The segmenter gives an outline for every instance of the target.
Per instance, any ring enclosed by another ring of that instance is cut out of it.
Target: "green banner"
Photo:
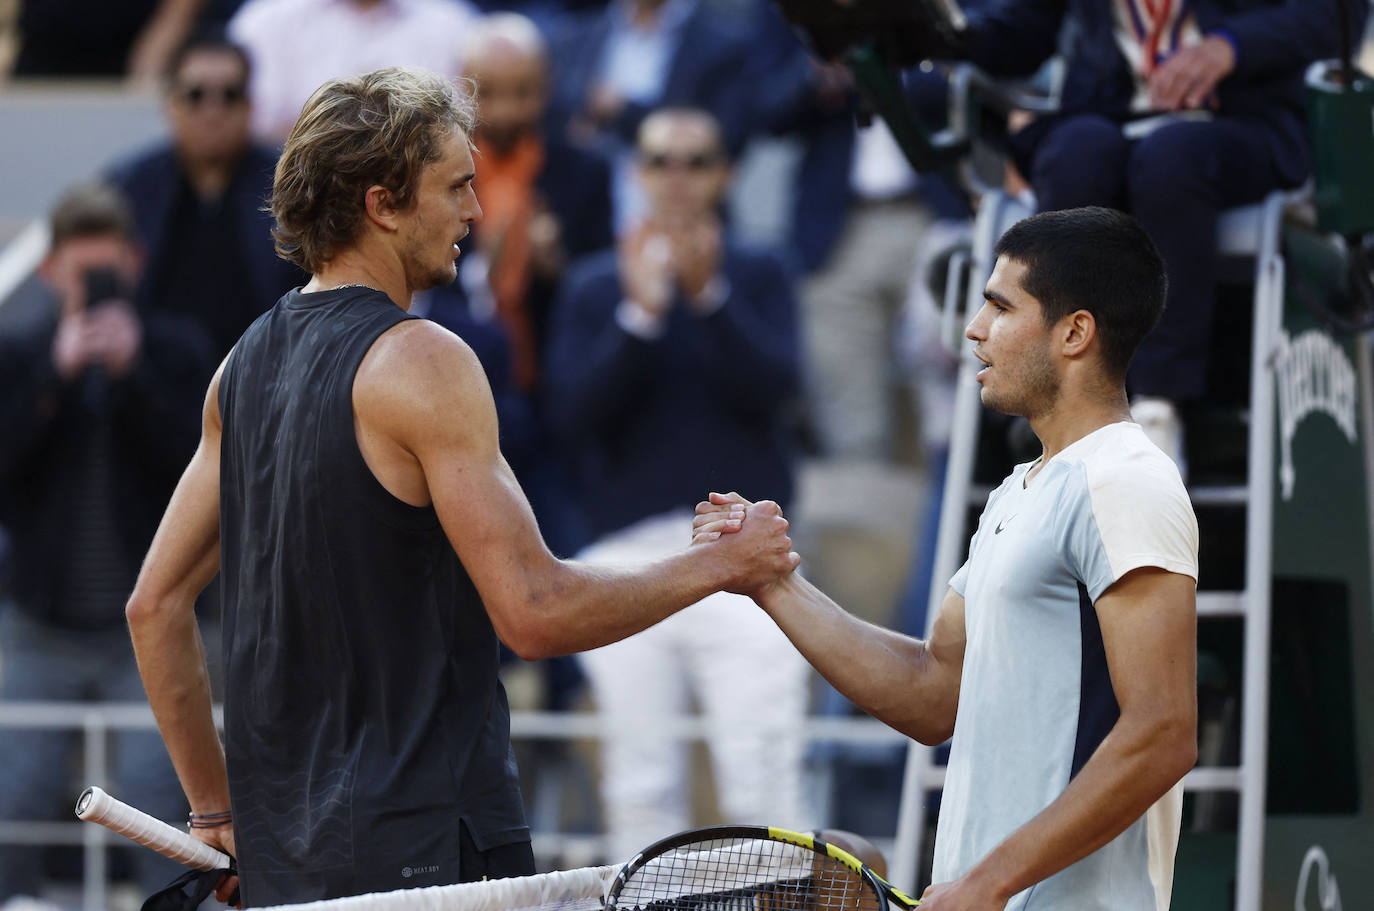
[[[1286,230],[1287,287],[1283,327],[1271,374],[1276,406],[1273,553],[1274,583],[1264,895],[1265,910],[1325,911],[1374,906],[1374,742],[1374,586],[1371,582],[1370,448],[1365,412],[1369,405],[1369,337],[1332,334],[1309,307],[1315,296],[1329,304],[1345,292],[1346,265],[1343,245],[1310,231],[1291,227]]]

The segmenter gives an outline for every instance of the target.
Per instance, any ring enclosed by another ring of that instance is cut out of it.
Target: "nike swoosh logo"
[[[994,534],[1000,534],[1001,532],[1015,516],[1015,513],[1002,519],[994,530]]]

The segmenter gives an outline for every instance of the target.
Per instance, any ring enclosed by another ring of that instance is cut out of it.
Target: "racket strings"
[[[626,880],[616,904],[617,911],[843,911],[876,911],[882,904],[866,880],[844,863],[816,851],[789,843],[759,838],[727,838],[698,842],[670,850],[647,861]]]

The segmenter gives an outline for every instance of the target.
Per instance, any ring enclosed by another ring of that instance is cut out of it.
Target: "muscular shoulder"
[[[453,333],[428,320],[405,320],[382,334],[370,348],[355,376],[353,391],[355,415],[401,441],[421,435],[439,433],[454,426],[470,426],[494,413],[490,390],[480,363],[470,347]]]
[[[480,363],[470,347],[457,335],[429,320],[411,319],[399,323],[379,336],[367,353],[357,371],[354,390],[355,402],[361,395],[369,398],[403,398],[427,405],[438,405],[471,392],[474,379],[485,379]]]

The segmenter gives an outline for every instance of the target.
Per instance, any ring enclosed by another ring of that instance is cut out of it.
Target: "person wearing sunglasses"
[[[577,487],[594,541],[578,555],[589,562],[611,564],[662,557],[680,547],[702,489],[723,485],[767,491],[785,504],[793,489],[793,464],[786,419],[799,386],[798,329],[792,279],[777,253],[733,241],[719,214],[732,177],[718,121],[700,109],[666,108],[650,113],[637,133],[637,174],[649,207],[645,218],[620,237],[618,247],[571,264],[552,318],[545,377],[548,417],[575,466]],[[717,795],[727,821],[770,819],[780,825],[811,826],[801,793],[802,744],[796,735],[808,699],[809,672],[795,650],[740,596],[715,594],[649,630],[580,656],[601,712],[616,734],[603,742],[603,794],[611,857],[626,857],[661,834],[688,826],[686,747],[661,735],[661,718],[684,712],[691,692],[713,730],[710,744]]]
[[[139,306],[182,313],[202,321],[213,338],[217,357],[222,357],[265,306],[307,278],[303,272],[276,256],[270,234],[271,217],[260,209],[270,190],[276,159],[275,150],[255,145],[250,138],[249,57],[220,30],[208,29],[193,34],[171,58],[165,84],[165,110],[171,138],[114,165],[108,179],[125,193],[133,205],[138,236],[148,255],[147,267],[136,295]]]

